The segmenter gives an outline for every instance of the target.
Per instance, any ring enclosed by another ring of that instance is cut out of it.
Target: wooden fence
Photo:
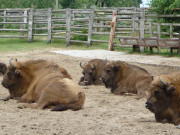
[[[133,7],[125,8],[106,8],[96,9],[92,7],[91,9],[70,9],[52,10],[51,8],[47,9],[35,9],[31,8],[27,9],[0,9],[0,38],[27,38],[29,42],[32,42],[34,36],[47,36],[47,42],[50,43],[52,39],[65,39],[67,46],[74,42],[80,43],[84,43],[88,46],[95,42],[109,44],[109,50],[111,50],[115,47],[129,46],[139,46],[142,53],[144,51],[144,47],[148,45],[151,49],[154,47],[158,48],[158,52],[162,48],[179,48],[180,45],[179,40],[179,32],[173,30],[180,29],[180,23],[160,23],[156,21],[160,18],[180,18],[180,15],[158,15],[149,13],[147,9],[143,8],[137,8]],[[6,35],[9,31],[13,31],[14,34]],[[168,27],[169,31],[164,31],[164,27]]]

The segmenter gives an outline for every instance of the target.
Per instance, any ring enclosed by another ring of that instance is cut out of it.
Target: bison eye
[[[155,97],[156,96],[160,94],[160,91],[158,90],[157,89],[154,93]]]
[[[105,71],[108,73],[109,73],[112,71],[110,70]]]
[[[11,79],[12,74],[13,73],[9,72],[7,74],[9,79],[10,77]]]
[[[82,72],[83,76],[85,73],[86,72]]]

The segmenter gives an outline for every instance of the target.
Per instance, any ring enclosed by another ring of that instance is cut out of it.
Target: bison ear
[[[153,81],[154,80],[154,76],[151,76],[151,80]]]
[[[120,65],[115,65],[114,67],[114,71],[118,71],[120,69]]]
[[[95,70],[96,68],[95,64],[94,63],[92,69]]]
[[[168,94],[172,94],[173,91],[176,90],[175,86],[171,85],[168,87],[167,86],[167,90]]]
[[[0,63],[0,73],[4,75],[6,72],[7,68],[6,64],[2,63]]]
[[[15,70],[15,74],[18,78],[19,76],[20,78],[21,74],[19,70]]]

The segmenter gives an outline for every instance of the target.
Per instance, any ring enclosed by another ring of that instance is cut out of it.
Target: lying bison
[[[151,74],[146,71],[146,70],[134,65],[131,65],[121,61],[110,61],[112,62],[108,62],[105,66],[102,73],[102,80],[107,88],[111,88],[111,92],[115,94],[120,94],[118,95],[127,94],[132,95],[137,94],[138,97],[136,98],[141,98],[146,96],[148,92],[149,84],[150,84],[152,80],[151,78]]]
[[[102,72],[103,69],[107,61],[107,60],[94,59],[87,62],[87,63],[83,65],[80,62],[80,67],[83,69],[82,74],[83,72],[83,77],[80,78],[79,85],[92,85],[90,84],[98,85],[103,84],[101,80],[100,80]]]
[[[42,109],[49,106],[53,105],[57,106],[51,110],[56,111],[62,111],[68,109],[76,110],[81,109],[84,104],[85,100],[85,95],[83,91],[77,83],[73,80],[69,74],[64,68],[59,65],[52,62],[49,62],[45,60],[32,60],[24,62],[14,61],[11,59],[9,63],[11,64],[7,67],[4,63],[0,63],[0,67],[1,67],[0,71],[3,75],[3,78],[2,85],[9,90],[10,96],[5,99],[6,100],[14,98],[19,98],[18,102],[22,102],[17,106],[20,108],[24,108],[29,107],[38,109]]]
[[[178,73],[172,73],[155,77],[151,84],[150,90],[150,94],[148,100],[147,98],[146,107],[148,109],[155,114],[156,121],[159,122],[165,122],[172,123],[176,125],[180,124],[180,72]]]

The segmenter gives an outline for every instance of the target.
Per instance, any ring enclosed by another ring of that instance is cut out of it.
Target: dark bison
[[[80,87],[72,78],[68,72],[62,67],[58,64],[44,60],[31,60],[24,62],[20,62],[16,60],[14,61],[11,59],[9,63],[11,64],[7,67],[4,63],[0,63],[0,67],[1,67],[0,71],[3,75],[3,78],[2,85],[9,90],[10,96],[5,99],[6,100],[14,98],[19,98],[18,101],[19,102],[18,107],[21,108],[31,107],[32,108],[42,109],[49,106],[53,105],[57,106],[51,110],[56,111],[60,111],[68,109],[77,110],[81,109],[84,104],[85,100],[85,95],[83,91]]]
[[[146,104],[146,108],[148,109],[155,114],[155,118],[157,122],[165,122],[172,123],[176,125],[180,124],[180,72],[172,73],[165,75],[158,76],[154,77],[154,79],[151,84],[149,97],[147,100]]]
[[[83,65],[80,62],[80,67],[84,70],[82,71],[83,77],[80,78],[79,85],[89,85],[93,84],[95,85],[99,85],[103,84],[101,80],[100,80],[102,72],[103,69],[107,61],[107,60],[94,59],[89,61]]]
[[[131,65],[121,61],[111,61],[106,64],[102,73],[102,80],[107,88],[111,88],[111,92],[115,94],[120,94],[118,95],[127,94],[132,95],[137,94],[138,97],[136,98],[141,98],[146,96],[148,93],[148,89],[150,84],[152,80],[151,78],[151,74],[149,73],[144,69],[134,65]]]

